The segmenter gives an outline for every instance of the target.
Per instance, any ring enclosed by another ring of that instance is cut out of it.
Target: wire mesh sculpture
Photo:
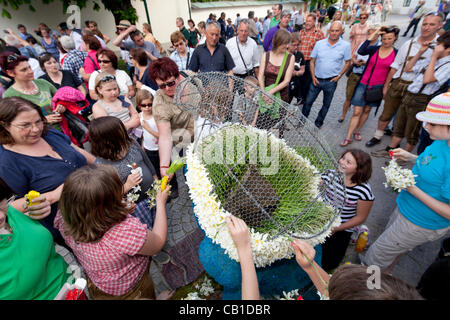
[[[190,76],[178,84],[173,101],[181,108],[190,112],[195,120],[195,137],[187,152],[188,156],[196,160],[188,164],[187,182],[195,206],[194,210],[206,235],[214,239],[226,249],[231,257],[235,256],[219,232],[227,229],[222,217],[232,214],[244,220],[251,229],[256,245],[264,241],[273,246],[277,238],[284,240],[295,238],[308,240],[312,245],[323,242],[333,227],[339,224],[343,198],[329,190],[338,190],[338,184],[344,183],[341,173],[326,186],[321,183],[320,174],[328,170],[339,172],[335,157],[315,126],[292,106],[271,95],[267,94],[254,84],[237,77],[222,73],[210,72]],[[261,260],[258,266],[263,266],[293,253],[288,247],[278,249],[287,252]],[[189,176],[190,171],[195,172],[195,176]],[[221,213],[214,217],[214,211]]]

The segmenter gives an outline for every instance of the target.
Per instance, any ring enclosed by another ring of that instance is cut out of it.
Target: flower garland
[[[398,192],[411,186],[415,185],[415,181],[414,177],[416,177],[410,169],[404,169],[400,167],[394,158],[388,163],[390,164],[386,167],[382,167],[385,173],[386,179],[387,182],[383,183],[386,189],[391,186],[394,191]]]
[[[187,169],[186,180],[191,198],[194,204],[194,211],[201,227],[209,238],[215,243],[219,244],[225,251],[232,260],[239,261],[237,250],[232,239],[225,222],[225,217],[232,215],[224,209],[218,199],[216,194],[211,194],[213,187],[209,177],[208,171],[193,149],[193,143],[188,148],[186,154]],[[258,232],[250,227],[251,242],[254,260],[256,267],[265,267],[280,259],[291,258],[295,255],[294,251],[290,244],[292,240],[288,235],[280,235],[273,239],[269,239],[270,234]],[[267,131],[248,126],[244,127],[241,125],[230,125],[207,137],[201,140],[207,141],[224,130],[248,130],[254,134],[261,136],[269,136],[270,143],[277,144],[282,148],[284,156],[297,165],[310,169],[314,173],[318,173],[318,170],[313,166],[309,160],[297,154],[295,150],[286,145],[285,141],[276,137]],[[341,224],[340,217],[336,217],[329,227],[319,235],[314,237],[306,232],[295,235],[302,238],[310,238],[306,241],[313,246],[324,242],[326,237],[331,233],[331,229]],[[320,182],[320,178],[318,174],[314,174],[309,184],[313,195],[318,195],[318,187]]]

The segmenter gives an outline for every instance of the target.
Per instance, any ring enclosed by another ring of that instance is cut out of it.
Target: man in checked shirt
[[[299,31],[300,36],[301,40],[299,50],[303,53],[306,63],[305,67],[305,71],[303,75],[300,80],[301,86],[301,94],[302,102],[306,101],[306,97],[312,80],[310,70],[310,56],[316,42],[325,38],[323,32],[315,26],[316,18],[316,14],[309,14],[306,18],[305,24],[303,29]]]

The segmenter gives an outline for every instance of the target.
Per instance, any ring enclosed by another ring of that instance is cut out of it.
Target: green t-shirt
[[[278,25],[280,21],[281,20],[277,20],[275,16],[274,16],[270,22],[269,29],[273,27]]]
[[[40,107],[43,112],[44,116],[46,116],[52,113],[52,96],[56,93],[57,89],[53,85],[47,81],[43,79],[35,79],[34,82],[37,86],[39,90],[35,95],[28,95],[18,91],[12,87],[8,88],[3,94],[3,98],[12,97],[20,97],[32,102]],[[62,131],[60,126],[58,124],[54,124],[51,126],[61,131]]]
[[[50,232],[37,221],[33,220],[10,206],[8,212],[8,223],[12,230],[12,234],[0,234],[0,300],[53,300],[69,277],[71,273],[66,273],[68,266],[62,257],[56,253],[52,236]]]

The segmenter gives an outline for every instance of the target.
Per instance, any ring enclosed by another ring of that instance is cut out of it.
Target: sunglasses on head
[[[18,59],[18,55],[14,53],[10,55],[7,57],[7,62],[9,63],[17,60]]]
[[[143,108],[152,107],[153,103],[150,103],[146,104],[140,104],[140,107]]]
[[[106,75],[103,77],[98,81],[102,82],[106,82],[117,79],[112,75]]]
[[[165,89],[167,87],[173,87],[175,85],[176,81],[177,80],[174,80],[166,83],[164,83],[160,85],[159,86],[160,89]]]

